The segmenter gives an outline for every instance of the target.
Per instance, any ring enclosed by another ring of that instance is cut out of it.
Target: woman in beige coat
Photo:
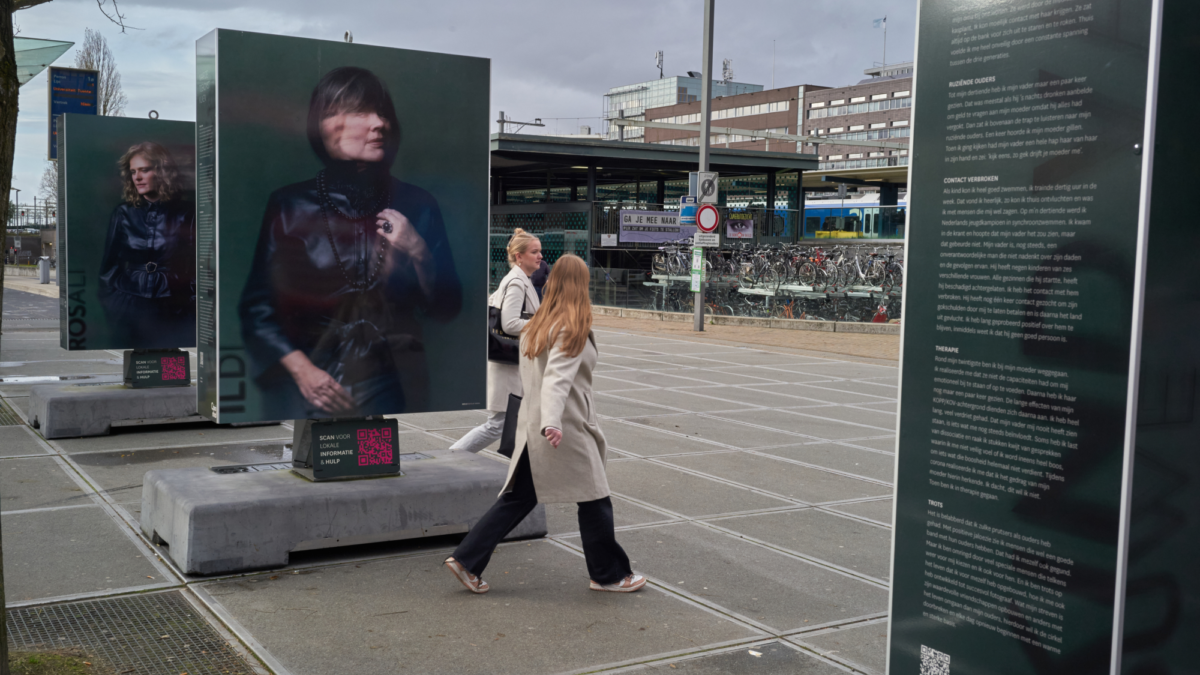
[[[599,356],[591,329],[591,308],[588,291],[589,271],[581,259],[567,253],[556,262],[546,286],[543,306],[522,332],[520,371],[525,394],[520,410],[515,449],[505,485],[497,502],[471,530],[445,564],[470,591],[484,594],[490,587],[480,577],[498,543],[540,503],[577,502],[581,537],[592,590],[622,592],[638,591],[645,583],[645,578],[632,572],[629,559],[615,539],[613,513],[605,469],[607,444],[598,424],[592,396],[592,374]]]
[[[500,325],[506,334],[519,336],[529,320],[525,317],[534,313],[540,305],[539,298],[530,278],[538,270],[542,260],[541,243],[537,237],[517,227],[507,247],[507,255],[511,270],[501,281],[496,291],[489,297],[489,306],[501,308]],[[487,361],[487,409],[490,414],[487,421],[471,430],[451,446],[450,450],[464,450],[477,453],[501,437],[510,393],[522,396],[522,385],[518,364]]]

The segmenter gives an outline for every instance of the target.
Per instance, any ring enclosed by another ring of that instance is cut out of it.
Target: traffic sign
[[[708,233],[715,232],[719,224],[720,220],[719,213],[716,208],[710,204],[705,204],[700,207],[696,213],[696,226],[702,232]]]
[[[718,187],[719,175],[715,172],[697,172],[697,192],[701,204],[714,204],[718,203]]]
[[[720,247],[719,234],[714,232],[708,233],[697,231],[693,236],[693,245],[699,247],[715,248]]]
[[[686,195],[680,197],[680,211],[679,215],[680,219],[679,225],[694,226],[697,207],[696,202],[697,200],[695,196]]]

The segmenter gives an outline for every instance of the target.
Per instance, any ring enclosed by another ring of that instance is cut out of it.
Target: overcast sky
[[[144,118],[152,108],[164,119],[195,120],[194,41],[216,27],[341,41],[347,29],[358,43],[487,57],[492,60],[491,110],[519,120],[542,117],[552,132],[572,133],[587,123],[598,129],[603,95],[608,88],[657,78],[653,55],[656,50],[665,51],[665,76],[701,69],[702,4],[700,0],[604,0],[584,3],[577,0],[441,0],[437,2],[405,0],[281,0],[188,2],[163,0],[121,3],[129,25],[143,29],[122,33],[96,9],[95,0],[57,0],[13,15],[20,36],[82,42],[85,27],[102,31],[114,53],[129,101],[125,115]],[[772,86],[772,42],[775,47],[774,84],[778,87],[802,84],[845,86],[863,78],[862,70],[883,60],[883,31],[872,27],[872,20],[888,16],[887,63],[912,60],[916,0],[717,0],[713,67],[719,78],[722,59],[732,58],[736,81]],[[22,189],[22,203],[36,193],[45,164],[47,125],[46,74],[22,86],[13,186]],[[73,49],[55,63],[64,66],[74,65]]]

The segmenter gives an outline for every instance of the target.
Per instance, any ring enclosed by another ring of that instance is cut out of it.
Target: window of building
[[[880,94],[872,95],[871,98],[872,101],[879,100],[887,99],[890,95],[885,93],[886,94]]]
[[[813,102],[810,107],[813,108],[823,108],[826,106],[826,102]]]
[[[885,122],[880,122],[882,123],[874,123],[870,124],[870,128],[873,129],[884,128],[888,126],[889,125]]]
[[[838,106],[846,104],[844,99],[839,99],[837,100],[830,101],[830,105],[833,106]]]
[[[831,134],[822,137],[829,141],[838,140],[880,140],[892,138],[905,138],[910,136],[910,129],[906,128],[895,128],[894,129],[868,130],[837,134]]]
[[[860,131],[864,129],[866,127],[863,125],[853,125],[849,127],[849,131],[853,132],[854,131]]]
[[[893,98],[910,97],[911,93],[908,89],[903,91],[898,91],[892,93]]]
[[[901,127],[908,126],[910,120],[898,120],[891,123],[893,127]]]
[[[831,161],[843,159],[843,155],[830,155],[826,158]]]
[[[844,127],[834,127],[829,129],[830,134],[831,133],[837,133],[845,131]]]
[[[860,159],[864,157],[863,153],[852,153],[847,156],[848,159]]]
[[[868,99],[864,96],[861,96],[857,97],[853,97],[850,99],[850,103],[858,103],[866,101]]]
[[[808,111],[808,119],[815,119],[852,114],[856,114],[911,107],[912,101],[911,97],[860,103],[849,105],[844,105]]]
[[[872,158],[879,157],[884,157],[886,153],[882,152],[871,152],[867,155]]]

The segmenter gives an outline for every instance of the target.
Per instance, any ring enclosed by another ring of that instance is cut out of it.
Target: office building
[[[726,128],[796,134],[798,129],[806,95],[825,88],[812,85],[798,85],[788,87],[727,96],[714,96],[712,103],[712,125],[715,129]],[[745,134],[729,134],[714,131],[710,138],[711,146],[779,152],[796,152],[796,143],[769,139],[755,139]],[[699,101],[689,101],[646,110],[646,120],[682,124],[699,124],[701,105]],[[645,141],[651,143],[695,146],[699,144],[699,132],[668,129],[646,129]]]
[[[912,73],[913,63],[909,62],[864,70],[868,78],[850,86],[813,91],[805,97],[801,126],[801,134],[822,137],[822,142],[814,146],[806,144],[801,151],[818,154],[820,171],[908,165],[908,149],[873,149],[860,146],[838,146],[837,140],[909,142],[912,100]]]
[[[603,116],[608,123],[605,136],[611,141],[619,138],[618,127],[610,122],[621,116],[622,110],[626,119],[644,120],[647,109],[698,101],[701,95],[702,81],[700,73],[689,72],[687,76],[672,76],[635,84],[612,88],[604,96]],[[712,84],[712,94],[714,98],[763,91],[763,85],[714,80]],[[639,127],[626,127],[625,141],[643,142],[644,129]]]

